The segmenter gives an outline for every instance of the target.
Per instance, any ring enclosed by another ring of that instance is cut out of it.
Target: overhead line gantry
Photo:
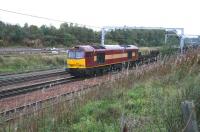
[[[108,32],[112,30],[123,29],[135,29],[150,30],[160,30],[169,31],[175,33],[175,35],[177,35],[180,39],[180,43],[179,41],[180,45],[181,53],[183,53],[184,41],[184,28],[173,28],[157,27],[138,27],[134,26],[134,27],[125,26],[121,27],[113,26],[105,26],[107,27],[103,27],[101,30],[101,45],[104,45],[105,40],[105,36],[106,32]],[[165,44],[167,40],[167,37],[170,35],[165,34]]]

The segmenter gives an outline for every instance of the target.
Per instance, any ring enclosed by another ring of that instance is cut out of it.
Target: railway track
[[[9,97],[18,95],[23,94],[34,91],[41,89],[44,89],[49,88],[53,86],[63,84],[68,82],[72,82],[78,80],[75,77],[71,76],[67,77],[65,77],[57,79],[51,80],[50,80],[43,82],[35,83],[22,86],[18,86],[18,87],[11,88],[0,90],[0,99],[7,98]]]
[[[17,75],[26,74],[38,72],[49,71],[63,70],[63,67],[57,67],[59,66],[55,67],[46,67],[40,68],[42,67],[37,67],[33,70],[20,71],[14,72],[7,72],[3,73],[5,72],[1,73],[0,74],[1,79],[3,77]]]
[[[62,69],[54,69],[56,70],[52,70],[42,71],[34,72],[19,74],[2,75],[0,77],[0,88],[10,85],[23,82],[36,80],[44,78],[48,78],[50,77],[62,75],[66,74],[67,72]]]
[[[36,111],[38,111],[49,107],[50,106],[63,102],[68,102],[72,101],[79,98],[76,98],[80,96],[81,96],[91,91],[91,90],[95,90],[99,88],[97,84],[92,86],[86,87],[84,87],[75,91],[72,91],[64,93],[63,94],[51,97],[48,98],[43,100],[39,100],[36,102],[34,102],[17,107],[0,112],[0,120],[2,117],[3,121],[4,122],[8,122],[12,120],[14,120],[21,117],[22,116],[29,115],[27,114],[32,114]],[[2,122],[2,120],[1,119],[0,122],[0,126]]]
[[[7,77],[23,76],[26,75],[31,74],[35,74],[47,72],[48,74],[48,72],[52,72],[63,71],[63,67],[56,67],[58,68],[53,68],[49,69],[51,68],[41,69],[36,69],[33,71],[29,71],[19,72],[15,72],[11,73],[13,72],[9,73],[0,73],[0,78]]]

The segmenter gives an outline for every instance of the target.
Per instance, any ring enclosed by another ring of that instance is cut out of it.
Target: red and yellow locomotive
[[[108,71],[112,69],[120,69],[123,67],[133,66],[138,60],[138,47],[137,47],[133,45],[124,45],[126,46],[120,45],[114,45],[94,46],[86,45],[84,46],[77,46],[73,48],[68,50],[67,67],[67,68],[72,75],[80,76],[81,75],[91,75],[101,73]]]

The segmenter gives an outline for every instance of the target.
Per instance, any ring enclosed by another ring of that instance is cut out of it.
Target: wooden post
[[[182,131],[185,132],[198,132],[198,127],[196,119],[196,115],[195,108],[193,101],[185,101],[181,103],[181,107],[182,111],[185,124],[185,125]]]
[[[128,132],[128,130],[126,124],[124,113],[123,113],[120,120],[121,130],[121,132]]]

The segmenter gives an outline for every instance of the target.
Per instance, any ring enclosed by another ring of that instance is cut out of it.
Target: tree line
[[[1,47],[10,46],[21,45],[19,46],[38,47],[55,47],[59,46],[64,47],[68,47],[76,45],[87,44],[98,44],[100,43],[101,33],[100,31],[95,31],[95,30],[84,27],[80,27],[80,26],[74,24],[62,23],[59,28],[57,28],[53,26],[49,26],[43,25],[39,27],[34,25],[29,25],[25,22],[24,26],[7,24],[1,21],[0,22],[0,45]],[[164,41],[165,31],[159,30],[137,30],[128,29],[124,30],[113,30],[106,33],[106,44],[134,44],[140,46],[160,46],[164,44]],[[173,43],[177,41],[176,37],[174,40],[172,40]]]

